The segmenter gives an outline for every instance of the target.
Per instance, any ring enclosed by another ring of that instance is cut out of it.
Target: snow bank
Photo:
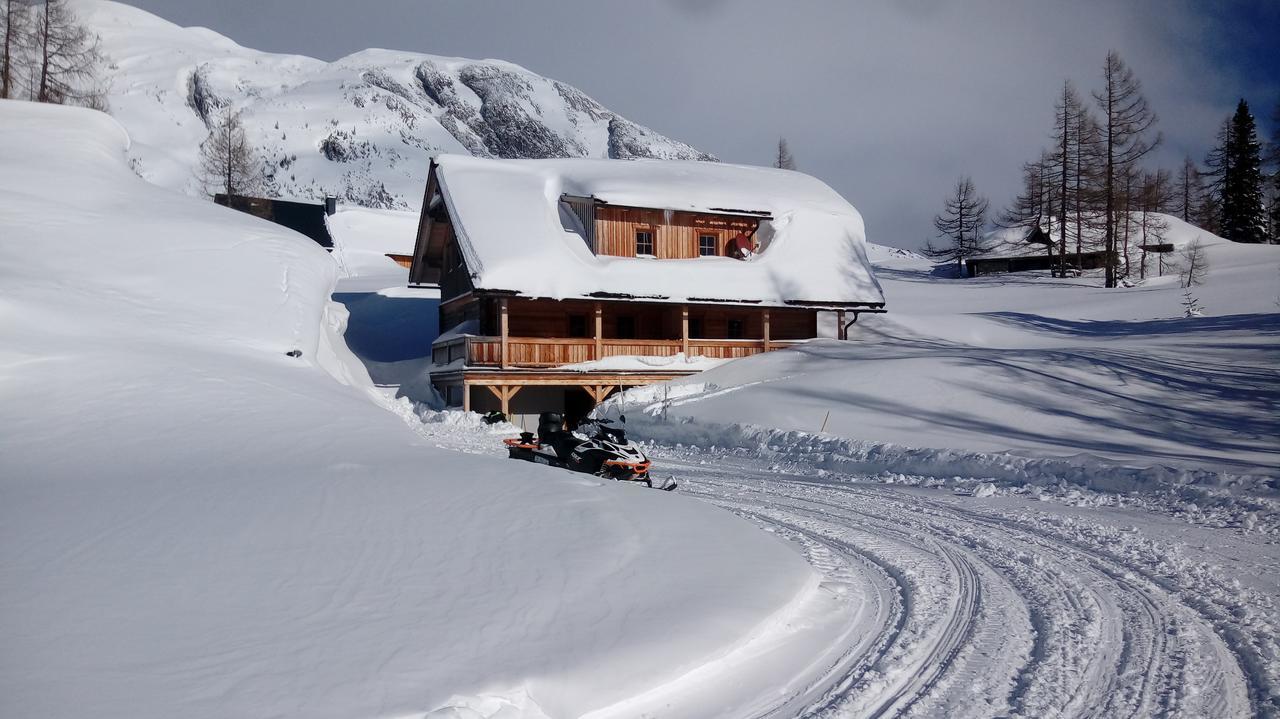
[[[332,259],[311,241],[255,218],[154,188],[131,174],[125,158],[126,135],[112,119],[84,110],[0,100],[0,462],[0,715],[54,717],[294,716],[329,717],[420,715],[445,706],[515,706],[528,715],[575,716],[651,690],[740,646],[814,585],[811,570],[791,548],[720,510],[679,496],[437,449],[371,400],[371,389],[339,336],[345,317],[327,298],[337,273]]]
[[[363,285],[376,289],[407,285],[408,271],[389,258],[388,254],[412,255],[418,227],[418,213],[348,206],[343,206],[338,212],[327,218],[327,223],[334,240],[334,254],[344,278],[365,278]],[[352,282],[345,282],[343,288],[353,286]]]
[[[634,391],[625,401],[613,399],[599,410],[606,415],[627,414],[629,430],[636,438],[672,446],[718,449],[751,456],[776,466],[838,472],[847,475],[894,477],[931,478],[971,487],[977,492],[992,479],[1006,486],[1056,486],[1067,484],[1102,492],[1117,492],[1186,490],[1190,499],[1209,497],[1219,490],[1275,495],[1276,476],[1265,470],[1252,474],[1161,465],[1134,466],[1084,454],[1067,457],[1032,457],[1000,452],[914,447],[840,437],[822,433],[770,428],[749,424],[721,424],[680,416],[664,415],[664,402],[644,404],[641,413],[626,405],[639,399]]]

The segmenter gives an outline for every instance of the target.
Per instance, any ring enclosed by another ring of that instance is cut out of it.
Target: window
[[[638,230],[635,235],[637,256],[644,255],[654,256],[654,248],[654,236],[652,230]]]
[[[701,338],[704,336],[703,331],[703,319],[700,317],[691,317],[689,320],[689,336],[692,338]]]
[[[698,239],[698,248],[700,256],[714,256],[718,255],[718,237],[713,234],[699,234]]]
[[[617,319],[617,338],[622,339],[634,339],[636,335],[635,322],[635,318],[631,316],[619,316]]]
[[[568,336],[576,338],[587,337],[587,319],[585,315],[570,315],[568,319]]]
[[[727,331],[728,339],[742,339],[744,336],[744,322],[740,319],[728,319]]]

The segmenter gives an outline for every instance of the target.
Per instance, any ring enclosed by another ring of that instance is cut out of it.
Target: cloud
[[[728,4],[729,0],[665,0],[666,3],[678,10],[683,11],[689,14],[698,15],[710,14],[724,7]]]
[[[780,134],[787,137],[800,169],[816,175],[846,196],[865,216],[870,240],[917,248],[931,235],[930,221],[957,176],[967,173],[997,209],[1018,190],[1020,163],[1035,158],[1048,140],[1054,99],[1068,77],[1085,93],[1097,86],[1106,51],[1116,48],[1142,80],[1167,141],[1155,160],[1174,168],[1186,152],[1200,158],[1239,96],[1248,96],[1259,117],[1266,117],[1280,92],[1276,69],[1240,61],[1236,48],[1246,34],[1262,47],[1263,28],[1242,26],[1241,18],[1268,17],[1266,8],[1236,16],[1227,10],[1250,3],[1197,3],[1192,0],[1079,0],[1073,3],[991,0],[833,2],[828,0],[669,0],[657,4],[616,0],[561,0],[555,3],[511,3],[501,0],[426,3],[398,0],[354,4],[332,0],[277,0],[271,4],[291,20],[263,27],[256,0],[138,0],[140,5],[178,22],[207,25],[250,47],[333,58],[371,45],[467,57],[500,57],[576,86],[625,116],[733,162],[767,164]]]

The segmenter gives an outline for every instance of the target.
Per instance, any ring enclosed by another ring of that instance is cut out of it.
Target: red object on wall
[[[754,243],[745,233],[739,233],[727,243],[726,250],[726,254],[735,259],[744,259],[754,251]]]

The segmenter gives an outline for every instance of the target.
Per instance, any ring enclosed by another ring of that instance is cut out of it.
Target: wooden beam
[[[470,412],[471,408],[470,393],[471,385],[465,382],[462,384],[463,398],[463,408],[464,412]]]
[[[845,324],[845,314],[844,310],[837,310],[837,340],[843,340],[847,339]]]
[[[499,299],[500,347],[500,367],[504,369],[508,368],[509,364],[508,359],[508,340],[509,334],[508,311],[508,299],[504,297]]]
[[[771,331],[770,322],[770,309],[763,309],[763,350],[767,352],[771,350],[770,343],[770,335]]]
[[[687,360],[690,351],[689,340],[689,312],[687,304],[681,304],[681,330],[682,334],[681,339],[682,352]]]
[[[602,316],[602,304],[597,301],[593,305],[594,327],[593,333],[594,341],[594,351],[593,360],[598,360],[602,358],[602,329],[603,325]]]
[[[502,414],[510,416],[510,400],[522,389],[522,385],[497,385],[485,384],[484,386],[500,401]]]

